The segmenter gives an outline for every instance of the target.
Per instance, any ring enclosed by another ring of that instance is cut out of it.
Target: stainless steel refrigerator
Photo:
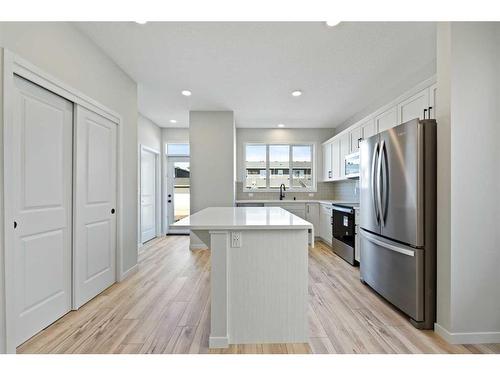
[[[435,321],[436,275],[436,120],[421,120],[415,119],[371,137],[361,142],[360,149],[360,241],[361,258],[360,267],[361,280],[410,317],[412,324],[420,329],[432,329]]]

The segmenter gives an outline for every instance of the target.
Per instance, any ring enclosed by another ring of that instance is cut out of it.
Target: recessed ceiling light
[[[338,25],[341,21],[326,21],[326,25],[329,27],[333,27]]]
[[[175,124],[176,122],[177,124],[177,120],[173,119],[171,119],[170,122],[171,123]]]
[[[182,90],[181,94],[185,96],[191,96],[192,94],[193,93],[189,90]]]
[[[141,24],[142,25],[147,23],[149,21],[140,20],[142,21],[134,21],[138,24]]]
[[[278,124],[277,126],[280,128],[284,128],[286,126],[283,124]]]
[[[292,96],[297,97],[302,95],[302,91],[300,90],[296,90],[292,92]]]

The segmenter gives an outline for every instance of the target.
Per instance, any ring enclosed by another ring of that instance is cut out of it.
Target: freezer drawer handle
[[[400,247],[381,241],[377,239],[372,235],[367,233],[363,230],[361,230],[361,235],[369,241],[385,248],[408,256],[412,256],[412,258],[415,254],[414,251],[410,250]]]

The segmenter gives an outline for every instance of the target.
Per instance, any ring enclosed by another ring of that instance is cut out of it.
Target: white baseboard
[[[452,344],[479,344],[500,343],[500,332],[450,332],[443,327],[436,323],[435,322],[434,328],[435,332],[449,343]]]
[[[190,248],[191,252],[193,250],[200,250],[209,248],[205,245],[205,244],[199,243],[201,244],[190,244],[189,248]]]
[[[216,337],[210,336],[209,339],[209,348],[227,348],[229,344],[227,335],[226,337]]]
[[[128,270],[122,273],[121,277],[119,281],[120,282],[124,280],[130,276],[134,274],[138,271],[138,264],[136,264]]]

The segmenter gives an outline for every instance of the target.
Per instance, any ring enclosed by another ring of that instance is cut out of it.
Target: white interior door
[[[73,104],[62,98],[30,82],[15,76],[16,94],[14,114],[13,144],[14,196],[14,255],[15,293],[15,342],[17,346],[71,310],[71,243],[72,230],[71,226],[72,206],[72,150]]]
[[[116,234],[116,185],[117,125],[109,120],[81,106],[76,106],[76,116],[75,159],[75,213],[74,234],[75,238],[74,265],[74,306],[78,308],[115,282]]]
[[[156,219],[157,214],[156,213],[156,172],[157,168],[156,164],[157,154],[142,148],[141,153],[140,190],[140,198],[141,206],[140,210],[141,216],[140,220],[141,226],[141,242],[144,243],[156,237],[156,230],[157,226]]]

